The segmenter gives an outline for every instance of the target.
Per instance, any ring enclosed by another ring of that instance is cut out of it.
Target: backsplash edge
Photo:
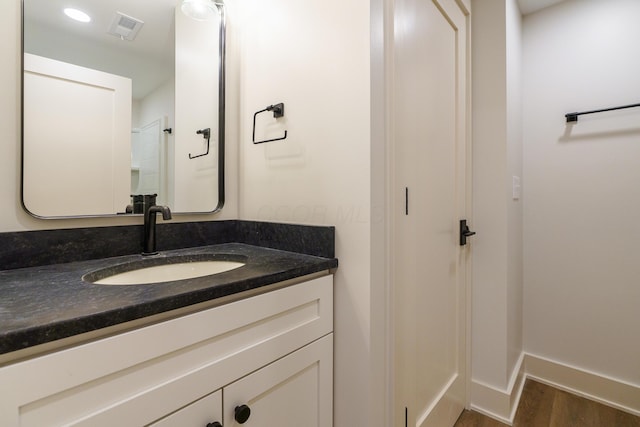
[[[134,254],[141,252],[143,228],[141,224],[121,226],[96,227],[9,232],[0,233],[0,270],[6,270]],[[315,226],[236,220],[179,222],[158,223],[157,228],[158,241],[157,246],[160,251],[234,242],[243,243],[327,258],[335,258],[335,228],[330,226]]]

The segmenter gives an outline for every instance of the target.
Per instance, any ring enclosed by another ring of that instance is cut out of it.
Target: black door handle
[[[460,241],[460,246],[465,246],[467,243],[467,238],[476,234],[476,232],[470,231],[470,230],[467,224],[467,220],[466,219],[464,220],[460,220],[460,236],[459,243]]]

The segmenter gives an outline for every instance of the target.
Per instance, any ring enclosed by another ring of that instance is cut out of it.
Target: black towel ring
[[[193,154],[189,153],[189,159],[193,159],[204,156],[208,155],[209,151],[210,143],[210,128],[205,128],[207,129],[203,129],[196,131],[196,134],[202,134],[203,136],[207,141],[207,145],[206,152],[202,154],[193,156],[191,155]]]
[[[273,111],[274,118],[279,118],[284,116],[284,103],[280,103],[268,106],[264,109],[254,113],[253,122],[253,131],[252,138],[253,144],[258,144],[275,141],[282,140],[287,138],[287,130],[284,131],[284,136],[279,138],[275,138],[266,140],[258,141],[255,140],[256,118],[258,114],[268,111]]]

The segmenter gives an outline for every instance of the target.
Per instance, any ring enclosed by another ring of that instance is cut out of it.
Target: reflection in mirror
[[[225,27],[223,5],[211,3],[215,12],[206,20],[195,20],[182,13],[178,0],[23,0],[23,142],[22,195],[24,208],[33,215],[44,218],[115,215],[125,214],[134,194],[158,194],[158,204],[168,205],[173,212],[212,212],[220,209],[224,201],[224,82]],[[63,10],[71,5],[88,16],[82,22],[71,19]]]

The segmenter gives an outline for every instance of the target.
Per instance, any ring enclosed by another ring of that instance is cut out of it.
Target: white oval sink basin
[[[217,274],[235,269],[241,267],[246,264],[241,262],[221,260],[206,260],[202,261],[184,262],[158,265],[140,268],[124,272],[111,275],[91,282],[96,284],[109,285],[132,285],[149,284],[195,278]]]

